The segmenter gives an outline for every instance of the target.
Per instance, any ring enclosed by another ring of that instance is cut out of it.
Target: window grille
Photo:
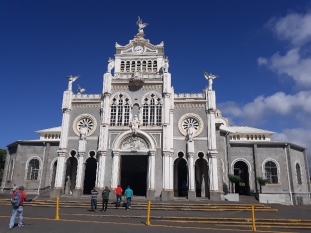
[[[278,182],[278,180],[277,167],[275,163],[271,161],[268,161],[265,165],[265,176],[268,181],[269,179],[269,182],[273,184],[277,184]]]
[[[297,182],[300,186],[302,183],[302,179],[300,166],[297,162],[296,167],[297,181]]]
[[[148,126],[146,125],[155,126],[161,126],[162,120],[162,99],[154,94],[151,94],[150,96],[144,99],[143,108],[142,121],[143,119],[143,126]]]
[[[38,180],[39,172],[39,160],[37,159],[34,159],[30,160],[28,167],[28,180]]]
[[[129,125],[130,111],[130,99],[128,98],[123,94],[117,94],[112,100],[110,116],[110,125],[113,126],[125,126]]]
[[[117,110],[116,105],[114,102],[111,106],[111,110],[110,125],[113,126],[114,126],[116,121],[116,108]],[[114,97],[113,101],[115,102],[116,100]]]

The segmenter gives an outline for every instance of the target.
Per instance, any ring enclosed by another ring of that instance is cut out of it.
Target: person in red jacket
[[[17,214],[18,216],[18,227],[22,227],[24,226],[23,219],[23,202],[31,202],[32,200],[33,199],[28,199],[27,200],[26,195],[24,192],[24,186],[19,186],[19,187],[18,191],[14,192],[12,196],[13,197],[15,196],[17,192],[20,192],[21,194],[20,202],[18,207],[14,207],[13,205],[12,216],[10,220],[9,227],[9,228],[13,228],[15,224],[15,218]]]
[[[123,191],[121,186],[119,184],[118,186],[115,190],[116,196],[116,208],[120,207],[120,205],[122,198],[122,193]]]

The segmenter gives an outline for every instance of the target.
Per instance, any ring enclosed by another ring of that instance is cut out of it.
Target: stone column
[[[96,187],[97,185],[98,190],[103,190],[104,188],[105,169],[106,157],[106,152],[104,151],[98,151],[98,154],[97,159],[99,160],[98,164],[97,175],[97,182]]]
[[[113,151],[113,155],[112,168],[111,189],[115,189],[117,186],[119,182],[119,178],[120,164],[120,158],[119,151]]]
[[[150,151],[148,162],[148,185],[147,196],[148,200],[155,200],[155,151]]]
[[[163,183],[163,188],[161,196],[161,199],[164,201],[169,200],[173,200],[174,196],[173,187],[173,180],[171,176],[173,176],[173,170],[172,172],[173,167],[171,163],[172,159],[172,154],[174,153],[168,152],[163,152],[162,163],[163,161],[163,171],[162,175]]]
[[[220,193],[218,185],[218,173],[217,164],[218,162],[216,154],[210,154],[209,164],[209,168],[210,186],[210,199],[216,201],[220,201]]]
[[[195,180],[194,163],[194,153],[192,152],[188,152],[188,178],[189,176],[188,186],[189,190],[188,191],[188,199],[190,200],[194,200],[196,199],[195,186]]]
[[[58,150],[57,153],[58,153],[57,164],[57,168],[55,176],[55,185],[53,190],[51,190],[50,195],[51,198],[56,198],[54,197],[59,196],[62,194],[63,186],[63,182],[65,166],[65,156],[67,152],[66,150]]]
[[[83,193],[83,183],[84,179],[85,167],[84,160],[85,152],[78,152],[78,166],[77,170],[76,185],[74,190],[73,191],[73,197],[76,198],[80,197]]]

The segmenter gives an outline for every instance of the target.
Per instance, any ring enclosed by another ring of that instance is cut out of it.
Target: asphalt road
[[[233,232],[251,232],[251,227],[243,225],[240,226],[224,224],[207,224],[196,222],[171,221],[165,219],[165,216],[192,216],[221,217],[227,218],[232,217],[244,217],[250,214],[246,212],[231,212],[205,213],[194,211],[182,211],[152,211],[150,216],[164,216],[164,219],[150,219],[151,226],[145,225],[147,212],[144,210],[138,210],[132,209],[127,211],[123,209],[108,209],[108,211],[103,213],[99,211],[92,213],[88,209],[78,208],[60,208],[59,216],[61,220],[55,220],[55,208],[47,207],[39,207],[25,206],[24,215],[24,219],[25,227],[20,228],[16,226],[12,229],[8,228],[10,218],[12,209],[11,205],[0,205],[0,233],[11,232],[22,232],[41,233],[46,232],[56,233],[104,232],[122,233],[133,232],[163,233],[204,232],[224,232],[228,233]],[[278,218],[294,216],[298,218],[301,214],[302,219],[310,219],[311,206],[290,207],[286,206],[279,206],[280,211],[277,213],[258,213],[258,217],[263,216],[266,218]],[[302,230],[265,228],[263,229],[257,229],[257,232],[311,232],[311,229]]]

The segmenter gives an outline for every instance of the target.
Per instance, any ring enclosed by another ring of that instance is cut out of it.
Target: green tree
[[[234,184],[241,181],[241,178],[238,176],[232,174],[228,174],[229,181],[231,182],[231,193],[234,193],[233,189],[234,185],[232,184]]]
[[[264,179],[261,177],[257,177],[257,182],[259,183],[260,187],[260,193],[262,193],[262,186],[265,186],[266,183],[269,183],[269,181],[265,179]]]
[[[5,162],[6,158],[6,155],[7,151],[3,149],[0,149],[0,184],[2,181],[3,175]]]

